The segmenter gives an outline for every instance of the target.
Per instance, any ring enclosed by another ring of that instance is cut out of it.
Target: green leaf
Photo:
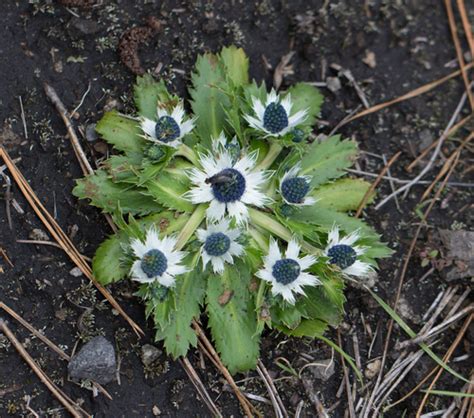
[[[286,329],[292,330],[298,327],[301,322],[302,317],[301,313],[296,306],[292,305],[285,304],[282,306],[279,304],[275,304],[271,309],[271,314],[272,322],[278,326],[280,322]]]
[[[247,267],[242,262],[238,262],[234,265],[227,265],[225,271],[220,277],[216,276],[208,278],[207,303],[207,308],[209,323],[214,341],[223,361],[232,373],[254,369],[259,355],[259,340],[260,336],[256,333],[257,329],[257,321],[255,309],[249,289],[251,274]]]
[[[342,212],[352,211],[357,209],[364,196],[371,186],[369,182],[359,179],[344,178],[321,186],[311,194],[318,200],[318,205],[334,210]],[[375,192],[369,196],[367,203],[371,203],[375,195]]]
[[[196,347],[197,343],[197,337],[195,332],[191,326],[192,319],[199,316],[200,312],[200,306],[203,301],[205,291],[206,277],[199,265],[195,265],[190,272],[177,278],[176,290],[174,295],[176,308],[169,312],[169,323],[163,328],[159,323],[155,323],[157,329],[156,340],[164,340],[164,346],[168,354],[175,359],[181,356],[185,356],[190,346]],[[196,264],[193,261],[191,265]]]
[[[334,276],[328,277],[319,276],[322,282],[322,286],[309,287],[305,288],[306,296],[298,300],[297,305],[298,308],[306,318],[321,320],[331,325],[336,326],[340,323],[343,313],[343,306],[345,299],[343,291],[344,285],[342,280]]]
[[[124,264],[122,260],[124,253],[123,247],[126,243],[127,239],[124,235],[119,233],[111,236],[103,242],[97,249],[92,262],[93,275],[96,280],[103,285],[106,285],[120,280],[127,276],[129,269]]]
[[[295,329],[291,329],[284,332],[291,336],[300,337],[309,337],[313,338],[321,336],[325,333],[328,327],[327,323],[323,321],[316,319],[304,319]]]
[[[292,104],[293,102],[292,114],[298,111],[308,109],[308,118],[300,125],[305,126],[311,126],[315,124],[316,120],[320,113],[322,104],[324,99],[323,97],[317,88],[306,83],[298,83],[289,88],[287,94],[291,94]]]
[[[90,204],[100,208],[106,213],[114,213],[119,207],[125,213],[139,214],[142,215],[159,210],[160,206],[150,197],[145,195],[146,189],[132,188],[123,183],[114,183],[108,176],[104,170],[96,170],[95,174],[90,175],[78,180],[73,192],[75,196],[81,199],[91,199]]]
[[[117,111],[113,110],[114,111],[107,112],[98,123],[95,130],[110,144],[116,149],[128,153],[136,153],[141,154],[143,148],[145,144],[146,140],[140,136],[142,132],[139,126],[139,122],[124,116],[120,115]]]
[[[176,97],[169,94],[166,86],[163,80],[157,81],[149,74],[144,74],[146,75],[137,78],[136,84],[134,86],[134,97],[137,108],[140,115],[152,120],[156,120],[157,116],[157,106],[159,102],[166,107],[173,107],[178,104],[178,100]]]
[[[379,304],[390,316],[406,333],[410,338],[415,338],[417,335],[403,320],[388,304],[375,293],[370,289],[366,287],[366,289]],[[470,383],[470,381],[458,373],[449,366],[439,357],[431,350],[427,344],[421,342],[417,344],[440,366],[448,372],[459,379],[465,382]]]
[[[113,182],[122,182],[130,184],[134,184],[138,181],[137,175],[139,162],[137,163],[128,157],[124,155],[113,155],[104,162],[102,167],[107,171],[109,175]]]
[[[186,185],[175,179],[169,174],[161,172],[158,177],[145,183],[145,187],[147,188],[149,195],[153,197],[156,201],[165,207],[183,212],[192,212],[195,206],[189,201],[183,198],[183,195],[190,189]]]
[[[248,84],[249,80],[248,73],[249,64],[249,60],[242,48],[238,48],[233,45],[229,47],[224,47],[221,51],[219,55],[220,60],[223,66],[225,74],[232,82],[234,86],[239,86],[243,85]]]
[[[200,136],[202,145],[209,149],[211,148],[211,137],[217,137],[224,128],[225,114],[224,108],[229,107],[229,100],[226,94],[221,87],[225,81],[225,77],[217,56],[212,54],[205,54],[197,58],[195,69],[191,77],[193,86],[190,90],[191,102],[192,109],[194,114],[199,116],[196,123],[195,131]]]
[[[358,153],[358,149],[355,142],[349,140],[341,141],[339,134],[328,138],[321,142],[316,141],[309,145],[301,162],[301,174],[312,175],[311,186],[315,187],[325,183],[329,180],[340,177],[345,174],[345,170],[351,166]]]

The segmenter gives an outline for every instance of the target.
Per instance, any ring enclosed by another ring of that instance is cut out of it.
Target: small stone
[[[49,241],[49,237],[47,233],[42,230],[38,228],[36,228],[32,230],[29,235],[29,238],[33,240],[44,241]]]
[[[420,152],[424,150],[429,147],[433,143],[434,139],[434,137],[432,133],[429,129],[425,129],[420,132],[419,136],[418,147]]]
[[[367,377],[365,378],[371,379],[375,377],[379,372],[381,367],[382,362],[381,359],[377,359],[367,364],[367,366],[363,374]]]
[[[334,361],[330,359],[326,359],[322,360],[316,360],[314,365],[311,367],[311,371],[315,379],[321,380],[325,382],[334,374],[335,370]]]
[[[342,86],[341,83],[340,79],[336,77],[327,77],[326,80],[327,87],[331,92],[335,93],[340,90]]]
[[[116,373],[116,359],[114,347],[107,339],[102,336],[97,336],[84,345],[81,349],[70,361],[68,367],[70,378],[75,381],[90,380],[102,384],[106,384],[115,379]]]
[[[79,277],[83,275],[82,271],[77,267],[74,267],[74,268],[70,270],[69,274],[75,277]]]
[[[371,68],[375,68],[377,64],[376,62],[376,58],[375,53],[367,49],[365,57],[362,60],[367,66]]]
[[[146,344],[142,346],[141,351],[141,360],[145,367],[149,367],[151,365],[162,355],[162,351],[150,344]]]
[[[72,26],[78,30],[80,32],[87,35],[97,33],[100,29],[99,25],[97,22],[87,19],[72,17],[71,22]]]
[[[91,123],[86,126],[85,133],[86,138],[88,142],[94,142],[98,140],[98,136],[96,130],[96,125],[95,123]]]
[[[157,407],[159,406],[154,405],[152,409],[152,412],[154,416],[158,416],[161,415],[161,410]]]

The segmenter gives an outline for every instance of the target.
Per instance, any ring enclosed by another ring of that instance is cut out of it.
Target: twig
[[[312,380],[306,379],[302,379],[302,382],[309,399],[314,406],[316,411],[317,415],[318,418],[329,418],[327,411],[317,395],[314,391],[312,387]]]
[[[187,357],[183,357],[179,359],[181,364],[186,372],[188,376],[198,392],[201,398],[213,415],[217,417],[223,417],[223,416],[213,401],[195,370],[189,361]]]
[[[281,418],[283,417],[283,413],[280,408],[280,406],[276,399],[275,394],[269,384],[264,374],[259,366],[257,364],[257,371],[259,375],[263,381],[268,393],[270,397],[271,403],[273,407],[275,414],[276,418]]]
[[[90,266],[84,260],[70,239],[59,226],[55,220],[43,206],[29,184],[15,165],[4,148],[0,146],[0,156],[5,162],[15,181],[25,197],[39,218],[56,241],[58,242],[69,257],[89,280],[93,282],[96,287],[102,294],[121,315],[129,324],[137,335],[137,336],[144,335],[143,330],[128,316],[120,305],[105,287],[94,280]]]
[[[89,82],[88,85],[88,87],[86,91],[82,97],[81,98],[80,102],[69,115],[71,116],[69,117],[73,117],[74,115],[79,109],[82,105],[86,97],[90,91],[91,87],[91,82]]]
[[[77,406],[70,403],[61,391],[50,379],[36,363],[32,357],[28,353],[9,328],[3,319],[0,318],[0,329],[9,340],[18,352],[38,377],[58,400],[71,414],[74,418],[81,418],[84,416],[78,411]],[[88,412],[86,416],[91,416]]]
[[[462,76],[465,86],[466,92],[468,96],[472,112],[474,109],[474,99],[472,95],[471,88],[467,74],[462,50],[457,32],[451,0],[445,0],[445,5],[447,13],[450,29],[454,44],[458,61],[462,72]],[[468,31],[472,30],[469,27]]]
[[[220,358],[217,353],[200,326],[194,319],[192,324],[195,331],[202,342],[209,352],[214,358],[218,365],[219,369],[226,379],[236,395],[245,413],[249,417],[253,416],[251,409],[254,409],[253,405],[245,398],[240,389],[239,389],[230,373],[227,369],[223,364]]]
[[[397,208],[398,211],[401,212],[401,209],[400,204],[398,198],[398,196],[395,196],[395,201]],[[395,190],[395,186],[393,180],[389,180],[389,184],[392,191],[393,193]],[[383,161],[385,165],[388,165],[388,161],[385,155],[386,154],[382,154]],[[390,167],[388,167],[387,172],[388,176],[391,177],[392,177]]]
[[[12,269],[14,267],[13,263],[12,263],[7,254],[5,250],[1,247],[0,248],[0,254],[9,265]]]
[[[376,179],[371,185],[370,187],[364,195],[359,205],[354,218],[358,218],[361,214],[364,207],[367,201],[374,191],[382,179],[382,177],[386,174],[390,167],[398,158],[401,154],[401,150],[394,155],[384,167]]]
[[[458,70],[451,73],[444,77],[432,82],[428,83],[405,94],[394,99],[375,105],[370,108],[363,111],[357,114],[350,118],[348,122],[350,122],[359,118],[378,111],[385,108],[397,103],[413,98],[417,96],[425,93],[435,88],[449,80],[458,76],[461,75],[462,71]],[[471,63],[463,67],[467,70],[473,67],[474,63]]]
[[[53,87],[46,83],[44,83],[44,89],[46,94],[53,104],[54,104],[64,123],[68,132],[72,147],[80,165],[84,175],[90,175],[95,172],[89,162],[81,145],[78,137],[75,131],[67,110],[57,94]],[[109,214],[103,214],[114,232],[117,232],[117,228]]]
[[[0,174],[4,180],[6,185],[5,198],[7,219],[10,230],[14,229],[13,228],[11,214],[11,200],[12,202],[11,193],[11,181],[9,177],[10,176],[8,176],[2,172],[0,172]]]
[[[15,241],[18,243],[28,244],[39,245],[52,246],[60,249],[64,249],[58,243],[50,241],[38,240],[24,240],[20,239]],[[92,262],[91,258],[81,254],[82,258],[88,262]]]
[[[457,117],[461,111],[463,107],[467,97],[466,93],[464,93],[455,110],[436,147],[428,163],[422,170],[415,178],[405,185],[401,187],[378,203],[375,208],[377,210],[379,209],[395,196],[406,190],[407,191],[421,179],[430,170],[439,154],[441,147],[445,140],[450,129],[454,124]]]
[[[339,122],[337,124],[330,132],[328,135],[329,137],[333,135],[343,126],[347,123],[352,120],[353,116],[360,110],[361,106],[362,105],[359,105],[352,111],[347,115]]]
[[[364,92],[358,83],[350,70],[344,68],[337,64],[333,64],[330,66],[341,74],[351,83],[355,90],[357,95],[366,109],[370,109],[370,105],[366,97]]]
[[[24,131],[25,139],[28,139],[28,132],[27,127],[25,114],[22,100],[21,96],[19,96],[19,100],[21,113],[21,117],[23,125]]]

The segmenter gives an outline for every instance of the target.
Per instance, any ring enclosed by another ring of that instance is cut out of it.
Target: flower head
[[[140,124],[142,130],[145,134],[145,138],[151,141],[164,145],[176,148],[181,144],[181,139],[194,128],[195,119],[189,119],[184,121],[185,114],[182,102],[175,107],[171,113],[160,107],[157,108],[157,120],[155,121],[142,117]]]
[[[204,269],[210,260],[214,273],[221,274],[224,270],[224,263],[233,264],[234,261],[233,256],[238,257],[242,255],[244,251],[243,246],[235,240],[240,236],[241,232],[239,229],[229,229],[229,219],[224,219],[216,224],[209,224],[207,230],[199,229],[196,232],[198,239],[203,243],[202,250],[202,255],[203,267]]]
[[[344,237],[340,237],[338,226],[334,225],[328,235],[328,243],[324,253],[329,257],[330,263],[338,266],[344,274],[352,276],[364,277],[371,271],[372,267],[367,263],[359,260],[358,257],[366,251],[364,247],[354,245],[360,237],[359,233],[355,231]]]
[[[309,255],[299,258],[300,246],[295,240],[290,240],[284,258],[276,241],[271,238],[268,255],[264,257],[264,267],[255,274],[260,278],[272,284],[272,295],[280,294],[285,300],[291,304],[295,304],[295,298],[294,293],[305,295],[302,286],[313,286],[321,284],[317,277],[304,271],[313,265],[316,261],[316,257]]]
[[[248,210],[246,205],[252,205],[258,207],[262,207],[270,201],[260,190],[269,175],[262,171],[252,171],[256,163],[257,154],[241,155],[235,160],[230,150],[221,146],[219,152],[215,151],[219,147],[215,147],[213,155],[200,155],[200,162],[202,169],[193,168],[189,172],[191,182],[196,185],[184,196],[196,204],[210,202],[206,217],[212,222],[220,221],[224,216],[226,212],[239,223],[245,222],[248,217]],[[222,137],[217,140],[221,141]]]
[[[283,199],[287,204],[292,205],[304,206],[307,205],[313,205],[316,201],[316,199],[306,196],[310,190],[310,185],[311,177],[303,175],[304,176],[298,175],[301,168],[297,165],[285,173],[280,182],[280,193]]]
[[[293,105],[290,94],[287,94],[283,100],[279,97],[273,88],[269,94],[268,93],[264,103],[259,99],[255,97],[252,98],[252,109],[255,115],[243,115],[249,125],[255,129],[265,132],[267,136],[281,137],[303,122],[306,118],[308,113],[307,109],[299,111],[291,115]]]
[[[174,250],[176,242],[176,238],[172,237],[165,237],[160,239],[156,230],[152,227],[147,231],[145,243],[135,238],[131,243],[131,247],[137,259],[133,264],[130,273],[133,279],[142,283],[152,283],[156,281],[166,287],[173,287],[175,283],[175,276],[186,273],[189,269],[185,266],[180,264],[185,256],[184,252]]]

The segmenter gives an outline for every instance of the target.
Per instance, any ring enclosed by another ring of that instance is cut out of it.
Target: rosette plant
[[[197,337],[191,325],[194,318],[202,317],[224,362],[233,373],[254,368],[259,354],[260,337],[266,327],[297,337],[319,337],[331,326],[338,326],[344,311],[344,288],[347,280],[359,280],[377,267],[376,259],[391,254],[375,232],[361,220],[350,216],[368,190],[369,184],[361,179],[349,178],[345,169],[351,166],[358,153],[356,142],[335,136],[314,135],[313,131],[323,99],[316,88],[301,82],[282,92],[267,89],[264,83],[249,81],[247,57],[242,49],[228,47],[218,53],[199,56],[192,74],[189,104],[170,92],[163,81],[155,81],[149,74],[138,78],[133,90],[137,114],[125,115],[115,111],[107,112],[97,124],[97,131],[116,151],[92,174],[78,181],[73,193],[112,216],[119,230],[100,245],[93,260],[94,277],[104,286],[124,279],[137,282],[137,295],[144,301],[147,317],[151,318],[156,329],[156,340],[163,340],[168,354],[176,358],[197,344]]]

